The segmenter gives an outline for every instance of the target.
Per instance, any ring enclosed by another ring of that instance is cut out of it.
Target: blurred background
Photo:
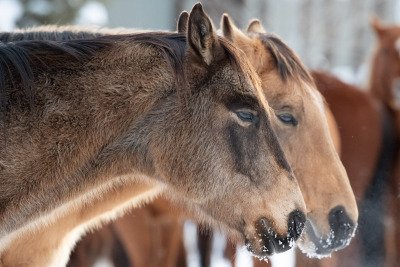
[[[362,85],[368,72],[367,67],[370,53],[373,46],[374,37],[368,23],[370,15],[376,15],[385,21],[391,23],[400,21],[400,0],[282,0],[278,1],[270,0],[202,0],[203,4],[215,23],[219,24],[220,17],[223,12],[229,12],[239,27],[245,28],[250,18],[259,18],[267,30],[278,34],[299,54],[309,68],[320,68],[331,71],[350,83]],[[184,9],[189,10],[197,0],[96,0],[0,0],[0,30],[11,30],[17,27],[27,27],[45,24],[69,24],[92,25],[111,27],[126,27],[130,28],[174,30],[177,16]]]
[[[221,15],[225,12],[229,13],[239,27],[245,29],[250,19],[257,18],[261,20],[266,30],[278,34],[292,48],[298,53],[305,64],[311,69],[320,69],[325,70],[338,76],[345,81],[365,88],[369,73],[370,58],[375,42],[375,36],[369,25],[369,20],[371,16],[375,15],[385,22],[391,24],[400,22],[400,0],[244,0],[202,0],[203,7],[218,26]],[[121,27],[141,29],[175,30],[178,16],[182,10],[190,10],[196,0],[40,0],[0,0],[0,30],[4,31],[47,24],[67,24],[88,25],[104,27]],[[195,250],[190,248],[196,246],[195,235],[196,228],[193,224],[187,223],[184,230],[189,239],[185,240],[185,247],[189,248],[188,257],[191,267],[198,266],[198,256]],[[222,257],[225,240],[223,236],[217,235],[213,238],[217,248],[213,255],[212,266],[230,266]],[[273,259],[275,266],[293,266],[294,259],[293,252],[291,257],[285,254]],[[238,266],[249,266],[252,260],[248,254],[243,250],[238,252],[239,262]],[[106,264],[97,266],[110,266]],[[282,263],[282,258],[287,263]]]

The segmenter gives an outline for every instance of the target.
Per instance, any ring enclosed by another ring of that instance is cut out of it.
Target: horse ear
[[[369,20],[370,20],[370,25],[374,31],[378,38],[382,38],[384,35],[386,31],[386,29],[382,22],[380,20],[377,16],[373,15],[374,16],[371,16]]]
[[[180,15],[179,16],[177,24],[177,29],[178,33],[186,33],[188,29],[188,25],[189,13],[186,11],[182,11]]]
[[[266,32],[260,21],[258,19],[254,19],[252,20],[251,20],[247,28],[247,32],[250,33],[266,33]]]
[[[224,37],[231,41],[234,41],[235,37],[242,32],[235,26],[235,25],[228,14],[224,13],[221,18],[221,25],[222,33]]]
[[[214,51],[219,47],[219,43],[216,35],[214,31],[212,23],[209,17],[204,12],[201,4],[197,3],[193,8],[189,16],[188,25],[187,38],[190,48],[199,59],[206,64],[209,65],[214,61],[215,57],[217,51]]]

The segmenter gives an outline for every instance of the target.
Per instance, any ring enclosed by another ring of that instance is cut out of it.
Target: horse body
[[[284,249],[300,235],[304,221],[304,202],[271,126],[271,111],[261,92],[255,73],[242,54],[228,43],[214,35],[211,23],[200,6],[196,4],[191,13],[186,41],[183,35],[159,33],[100,37],[94,40],[75,40],[64,43],[35,41],[4,44],[1,59],[10,61],[13,67],[12,77],[4,83],[7,87],[2,101],[5,132],[1,141],[7,145],[1,152],[1,237],[6,238],[26,225],[38,224],[34,232],[30,229],[22,235],[20,241],[29,236],[66,226],[66,232],[75,229],[99,215],[134,198],[158,193],[153,183],[162,183],[171,195],[188,203],[196,215],[222,226],[236,236],[244,238],[253,252],[263,257]],[[64,205],[80,199],[83,201],[61,213],[61,218],[74,218],[70,226],[66,223],[47,225],[48,221],[40,222],[46,215]],[[6,267],[19,259],[10,256],[13,239],[1,253],[2,262]],[[130,185],[132,193],[113,196],[113,190],[106,190],[107,185],[122,190]],[[25,63],[32,60],[39,66],[31,72]],[[10,51],[25,51],[16,60]],[[39,260],[46,263],[54,255],[50,253]],[[98,198],[89,195],[94,189],[99,193]],[[64,233],[60,237],[73,236],[74,232]],[[96,209],[85,217],[82,212]],[[137,184],[147,183],[151,184],[140,188]],[[53,252],[60,249],[49,246]],[[41,263],[28,262],[30,266]],[[63,242],[57,241],[55,247]]]

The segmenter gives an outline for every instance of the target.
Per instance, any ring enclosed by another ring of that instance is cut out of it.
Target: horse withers
[[[222,38],[215,36],[211,22],[198,3],[190,13],[187,38],[179,34],[161,33],[146,33],[61,42],[51,41],[25,41],[1,44],[2,63],[10,68],[10,73],[4,72],[2,77],[7,77],[2,84],[2,126],[1,141],[4,145],[0,153],[1,164],[0,177],[2,262],[5,266],[19,260],[16,251],[7,251],[7,246],[16,238],[23,238],[38,229],[43,229],[58,218],[85,206],[89,212],[101,197],[112,194],[112,188],[118,184],[151,183],[161,184],[174,197],[185,200],[199,217],[219,225],[247,243],[250,250],[261,257],[288,249],[286,245],[295,241],[301,233],[305,219],[304,200],[271,125],[275,118],[262,93],[257,76],[243,53]],[[142,196],[151,189],[146,188],[130,197]]]

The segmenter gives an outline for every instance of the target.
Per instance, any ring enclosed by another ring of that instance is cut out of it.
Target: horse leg
[[[130,214],[116,221],[113,226],[118,237],[121,241],[127,253],[131,263],[134,267],[155,266],[175,267],[179,263],[185,266],[185,257],[181,257],[184,251],[182,240],[183,240],[182,229],[182,221],[175,212],[171,212],[170,203],[162,199],[157,199],[152,203],[144,207],[135,210]]]
[[[114,222],[112,226],[116,235],[122,244],[132,266],[139,267],[154,266],[153,262],[157,255],[152,249],[152,240],[151,217],[150,210],[145,207],[141,207],[132,211],[131,213],[126,215]]]
[[[81,267],[94,266],[96,262],[99,258],[106,258],[111,259],[112,257],[113,248],[116,246],[116,241],[113,233],[111,227],[108,225],[92,233],[89,234],[79,242],[72,253],[69,261],[67,267]]]
[[[171,220],[163,227],[163,233],[166,234],[163,238],[163,244],[162,244],[164,248],[168,248],[165,254],[165,267],[176,267],[180,258],[180,251],[183,247],[184,250],[183,241],[183,225],[181,220],[171,216]]]

